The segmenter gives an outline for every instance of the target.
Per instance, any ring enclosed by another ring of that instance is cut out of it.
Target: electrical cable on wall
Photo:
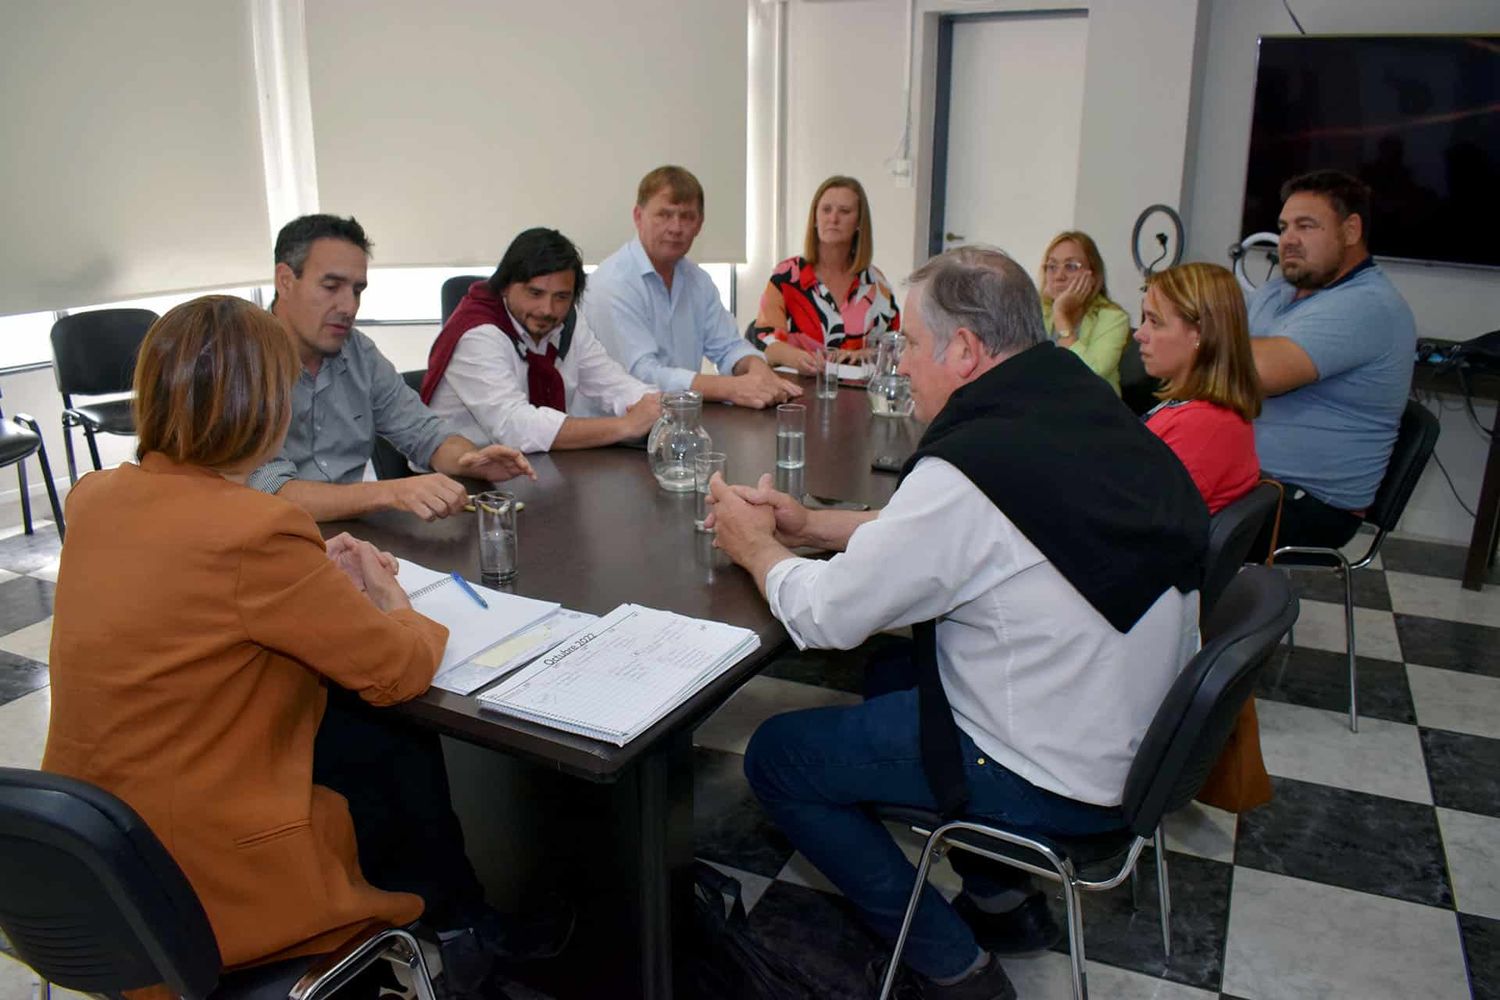
[[[1437,452],[1433,450],[1432,457],[1444,478],[1452,495],[1462,510],[1472,518],[1476,517],[1476,513],[1464,500],[1457,489],[1456,485]],[[1436,393],[1427,393],[1413,392],[1413,398],[1420,404],[1431,411],[1433,402],[1437,404],[1437,415],[1440,421],[1442,412],[1448,409]],[[1472,404],[1470,408],[1472,413]]]
[[[1289,0],[1282,0],[1283,5],[1294,24],[1297,28],[1300,34],[1306,35],[1307,33],[1300,21],[1292,10],[1289,4]]]

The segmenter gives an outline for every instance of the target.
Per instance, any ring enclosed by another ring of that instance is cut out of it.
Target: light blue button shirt
[[[1278,396],[1268,397],[1254,426],[1257,453],[1266,474],[1303,487],[1319,501],[1344,510],[1363,510],[1372,503],[1393,448],[1411,384],[1416,333],[1412,310],[1378,266],[1371,264],[1352,273],[1339,282],[1298,300],[1296,290],[1279,275],[1255,291],[1247,301],[1251,337],[1278,336],[1292,340],[1306,352],[1318,371],[1318,380]]]
[[[702,268],[685,259],[676,262],[670,291],[650,262],[638,238],[633,238],[590,273],[580,308],[595,335],[609,353],[636,378],[665,390],[689,389],[706,356],[723,374],[729,374],[741,359],[762,355],[740,335],[734,317],[725,309],[712,279]]]

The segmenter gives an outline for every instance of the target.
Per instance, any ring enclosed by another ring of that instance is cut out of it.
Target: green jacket
[[[1131,334],[1129,316],[1123,309],[1101,296],[1095,296],[1079,323],[1077,340],[1069,349],[1079,356],[1094,372],[1109,382],[1116,394],[1120,395],[1119,362]],[[1042,305],[1044,325],[1050,337],[1056,339],[1052,314],[1052,301],[1044,300]]]

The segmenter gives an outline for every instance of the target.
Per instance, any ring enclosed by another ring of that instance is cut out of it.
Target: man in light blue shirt
[[[1283,187],[1279,251],[1281,275],[1259,288],[1247,302],[1254,360],[1267,396],[1254,430],[1262,471],[1287,485],[1278,544],[1340,547],[1354,535],[1384,476],[1410,390],[1416,334],[1412,310],[1369,255],[1367,244],[1370,192],[1359,180],[1337,171],[1319,171],[1289,180]]]
[[[633,218],[638,235],[601,263],[589,279],[589,297],[580,305],[591,329],[608,352],[636,378],[667,391],[693,389],[706,398],[760,409],[802,394],[800,387],[774,374],[758,350],[741,337],[734,318],[723,306],[717,289],[705,271],[685,258],[703,224],[703,190],[697,178],[681,167],[663,166],[649,172],[640,183]],[[723,374],[703,374],[700,366],[705,355]]]

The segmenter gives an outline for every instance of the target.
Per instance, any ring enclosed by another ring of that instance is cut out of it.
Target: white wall
[[[903,0],[800,1],[788,4],[785,242],[779,257],[796,251],[805,225],[807,206],[818,183],[833,172],[858,176],[869,194],[876,233],[876,263],[897,283],[925,258],[937,20],[940,14],[1085,9],[1089,20],[1075,217],[1055,220],[1051,229],[1084,228],[1099,240],[1116,293],[1133,307],[1125,290],[1135,286],[1128,236],[1139,210],[1156,201],[1179,205],[1184,188],[1190,93],[1201,0],[1031,0],[991,0],[987,3],[919,0],[915,46],[919,56],[912,94],[915,183],[906,187],[886,169],[901,140],[907,3]],[[744,275],[740,296],[741,320],[767,278],[767,270]],[[1058,67],[1037,66],[1037,100],[1046,100],[1047,76]]]

